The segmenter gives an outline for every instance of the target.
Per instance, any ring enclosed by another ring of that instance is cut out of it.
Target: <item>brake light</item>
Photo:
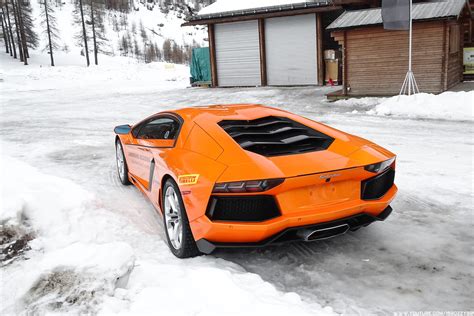
[[[390,159],[379,163],[364,166],[364,170],[375,173],[379,173],[387,169],[388,167],[393,166],[393,170],[394,169],[396,156]]]
[[[255,180],[232,182],[218,183],[214,184],[213,193],[245,193],[262,192],[267,191],[279,185],[284,182],[284,179],[278,179]]]

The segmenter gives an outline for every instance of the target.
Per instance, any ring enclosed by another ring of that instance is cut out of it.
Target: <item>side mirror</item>
[[[117,134],[128,134],[130,132],[131,128],[131,126],[129,125],[119,125],[114,128],[114,132]]]

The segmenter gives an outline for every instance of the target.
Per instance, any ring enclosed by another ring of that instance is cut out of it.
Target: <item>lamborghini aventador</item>
[[[119,179],[124,185],[133,184],[148,198],[163,218],[167,240],[172,253],[180,258],[212,253],[218,247],[259,247],[287,242],[321,240],[354,231],[375,221],[385,220],[392,211],[390,204],[398,191],[394,183],[395,171],[395,154],[369,141],[286,111],[260,105],[238,104],[187,108],[155,114],[134,125],[120,125],[115,128],[116,159]]]

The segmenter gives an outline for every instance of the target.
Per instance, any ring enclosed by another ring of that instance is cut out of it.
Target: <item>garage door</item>
[[[310,85],[317,84],[316,17],[313,13],[308,15],[265,19],[265,26],[266,63],[267,69],[267,80],[269,85]]]
[[[256,86],[261,84],[260,69],[259,37],[257,20],[256,21],[243,22],[220,24],[215,24],[215,39],[217,72],[218,86]]]

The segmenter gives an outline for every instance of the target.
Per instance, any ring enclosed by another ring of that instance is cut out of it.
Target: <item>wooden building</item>
[[[391,95],[398,94],[408,67],[408,31],[391,31],[382,29],[381,8],[346,11],[328,27],[333,37],[341,45],[343,52],[343,94],[355,96],[360,95]],[[463,50],[464,44],[471,45],[463,39],[472,40],[472,16],[471,7],[466,0],[448,0],[435,2],[417,3],[413,4],[413,69],[419,88],[421,92],[438,93],[446,90],[460,82],[463,78]],[[467,31],[465,25],[469,27]]]
[[[223,1],[218,1],[205,8],[183,25],[208,25],[211,63],[212,85],[224,87],[229,86],[269,86],[314,85],[323,84],[324,76],[323,49],[337,48],[337,44],[328,34],[324,34],[324,28],[338,16],[342,13],[346,6],[368,7],[372,0],[299,0],[277,1],[267,0],[254,3],[259,7],[248,7],[249,2],[245,1],[246,7],[242,7],[243,2],[237,1],[227,1],[226,6],[222,6]],[[261,7],[262,3],[268,6]]]

